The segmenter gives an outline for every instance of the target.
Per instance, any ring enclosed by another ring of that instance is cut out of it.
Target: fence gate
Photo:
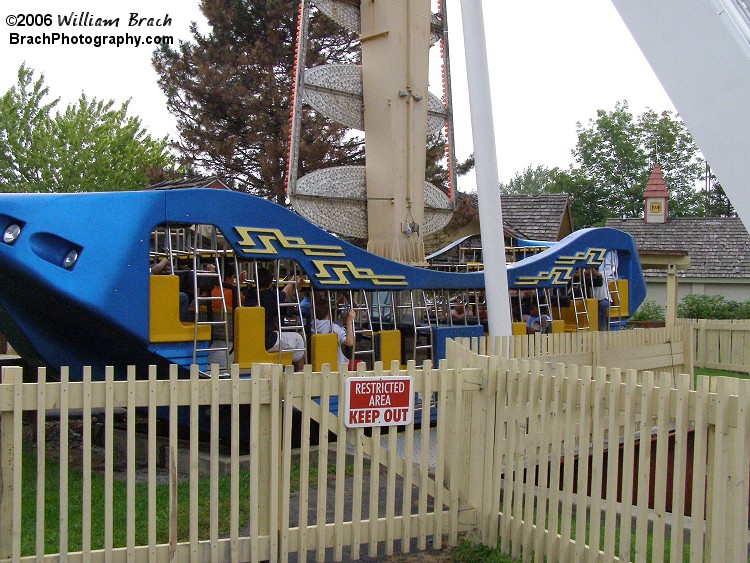
[[[102,381],[92,381],[88,368],[79,382],[64,368],[59,381],[49,383],[42,368],[36,383],[23,383],[20,368],[3,368],[0,392],[0,560],[34,559],[46,553],[49,560],[286,560],[289,555],[315,553],[318,561],[427,549],[455,543],[459,532],[478,529],[488,431],[485,416],[475,416],[477,391],[484,387],[481,369],[442,364],[438,367],[409,365],[351,373],[346,376],[412,376],[414,392],[426,403],[421,426],[348,429],[330,401],[342,397],[346,378],[324,366],[322,373],[285,371],[277,365],[254,365],[250,377],[241,376],[235,365],[229,378],[220,377],[217,369],[206,379],[194,367],[189,378],[179,378],[175,367],[162,379],[154,367],[144,374],[128,369],[127,380],[116,381],[110,368]],[[437,424],[429,425],[430,412]]]

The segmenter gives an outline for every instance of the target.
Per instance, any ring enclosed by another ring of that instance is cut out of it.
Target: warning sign
[[[344,413],[346,426],[350,428],[361,427],[405,425],[410,424],[413,419],[414,396],[411,377],[354,377],[347,380]]]

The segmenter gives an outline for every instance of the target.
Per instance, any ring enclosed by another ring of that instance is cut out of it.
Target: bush
[[[664,308],[652,300],[645,300],[633,315],[632,315],[630,320],[636,322],[657,320],[658,321],[665,321],[665,312]]]
[[[711,319],[746,319],[750,318],[750,301],[739,302],[728,300],[722,296],[714,295],[689,295],[684,297],[678,305],[677,313],[680,318]]]

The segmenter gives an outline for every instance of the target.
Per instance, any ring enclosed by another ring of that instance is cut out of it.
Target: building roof
[[[606,226],[622,230],[634,236],[638,251],[687,252],[690,257],[691,265],[687,270],[678,272],[679,277],[712,279],[743,278],[750,280],[750,236],[739,218],[735,217],[719,217],[717,218],[670,218],[665,224],[647,223],[641,218],[617,219],[607,219]],[[663,277],[666,273],[656,270],[645,270],[643,274],[647,277]]]
[[[153,190],[166,190],[175,189],[198,188],[210,188],[231,190],[232,188],[216,176],[193,176],[172,180],[168,180],[151,185],[146,189]]]
[[[503,220],[506,228],[523,234],[523,238],[545,241],[558,241],[561,237],[561,228],[567,217],[572,227],[572,219],[570,215],[569,203],[567,194],[540,194],[538,195],[501,195],[501,201]],[[471,193],[473,207],[477,208],[477,194]]]

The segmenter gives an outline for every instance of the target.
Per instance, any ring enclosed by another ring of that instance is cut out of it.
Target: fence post
[[[12,410],[0,412],[0,559],[10,559],[13,554],[12,532],[13,528],[13,483],[14,453],[14,436],[15,424],[21,424],[21,421],[14,420],[14,412]],[[17,377],[21,377],[20,368],[3,367],[1,374],[3,384],[14,384]]]
[[[251,408],[259,408],[259,423],[258,446],[259,457],[257,478],[260,485],[258,489],[258,530],[259,536],[267,536],[270,532],[270,523],[271,489],[270,485],[271,479],[278,479],[278,475],[271,475],[272,455],[279,455],[279,452],[272,452],[271,447],[272,416],[270,403],[262,402],[258,405],[253,404]],[[261,384],[261,393],[270,388],[270,383],[275,365],[269,364],[260,364],[259,377]]]
[[[706,368],[706,349],[707,345],[706,336],[706,319],[698,319],[697,336],[697,355],[695,365],[702,368]]]
[[[485,504],[488,499],[485,489],[485,470],[492,465],[486,463],[486,456],[493,456],[492,448],[487,448],[487,435],[491,428],[488,424],[488,411],[492,405],[489,404],[490,394],[488,390],[490,373],[490,357],[470,353],[463,368],[479,368],[481,372],[481,383],[464,381],[463,397],[456,400],[463,400],[462,410],[463,414],[460,426],[459,440],[465,448],[459,485],[459,524],[472,524],[478,542],[487,542],[484,534],[486,526]],[[461,519],[467,512],[473,510],[474,516],[471,522]],[[453,370],[462,366],[454,364]]]

